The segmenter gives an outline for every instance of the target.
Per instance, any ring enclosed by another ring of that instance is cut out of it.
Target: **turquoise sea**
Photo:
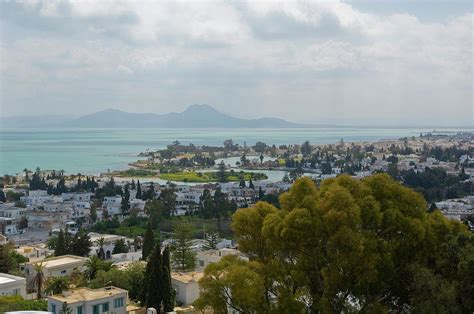
[[[148,149],[153,150],[162,148],[176,140],[182,143],[193,143],[197,145],[221,145],[225,139],[232,139],[235,143],[253,145],[258,141],[262,141],[268,144],[297,144],[308,140],[313,144],[334,143],[342,139],[347,142],[356,141],[374,141],[382,139],[390,139],[408,136],[417,136],[422,132],[429,132],[433,129],[397,128],[364,128],[322,127],[307,129],[6,129],[0,130],[0,174],[13,174],[20,173],[24,168],[33,169],[37,167],[44,169],[63,169],[68,173],[97,174],[109,170],[115,170],[127,168],[127,164],[138,159],[137,154]],[[455,131],[463,129],[437,129],[437,131]]]

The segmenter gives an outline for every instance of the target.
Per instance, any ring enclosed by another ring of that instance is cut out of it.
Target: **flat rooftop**
[[[123,294],[128,292],[127,291],[116,287],[111,286],[97,289],[83,288],[79,288],[72,290],[63,292],[63,294],[59,294],[47,297],[49,299],[55,300],[61,302],[66,302],[69,304],[79,302],[89,301],[106,298]]]
[[[2,284],[9,283],[17,281],[26,281],[26,279],[25,278],[11,275],[10,274],[0,273],[0,285]]]
[[[42,260],[41,262],[45,268],[51,268],[68,265],[72,265],[80,263],[86,263],[84,262],[88,259],[87,258],[78,256],[70,255],[65,255],[63,256],[55,257]],[[29,264],[35,264],[30,262]]]
[[[171,275],[172,279],[185,283],[192,283],[197,282],[203,277],[204,273],[202,272],[189,272],[185,273],[172,273]]]

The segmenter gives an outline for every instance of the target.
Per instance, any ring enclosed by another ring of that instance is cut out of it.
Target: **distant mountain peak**
[[[106,108],[108,109],[105,109],[101,111],[98,112],[107,113],[115,113],[124,112],[118,109],[110,108]]]
[[[183,111],[183,113],[188,112],[218,112],[218,110],[211,106],[206,104],[194,104],[192,105],[191,105]]]

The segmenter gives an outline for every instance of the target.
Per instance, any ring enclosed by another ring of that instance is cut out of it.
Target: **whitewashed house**
[[[0,296],[4,296],[19,295],[24,298],[26,298],[26,278],[10,275],[11,274],[0,273]]]
[[[69,309],[75,314],[99,314],[103,313],[116,314],[127,314],[128,291],[112,286],[102,288],[97,289],[83,288],[79,288],[72,290],[63,291],[62,294],[53,295],[48,297],[48,311],[54,314],[58,314],[65,302],[66,302]]]

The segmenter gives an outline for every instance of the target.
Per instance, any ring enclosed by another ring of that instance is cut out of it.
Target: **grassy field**
[[[111,175],[119,177],[155,177],[159,176],[156,173],[156,172],[146,170],[138,169],[126,169],[128,170],[120,171],[116,171],[110,174]]]
[[[161,180],[162,179],[171,181],[188,182],[204,183],[209,182],[219,182],[219,175],[217,171],[213,172],[186,172],[164,173],[160,175]],[[239,181],[242,176],[245,181],[254,180],[262,180],[267,179],[266,175],[262,173],[240,172],[225,172],[226,181],[231,182],[235,182]]]

